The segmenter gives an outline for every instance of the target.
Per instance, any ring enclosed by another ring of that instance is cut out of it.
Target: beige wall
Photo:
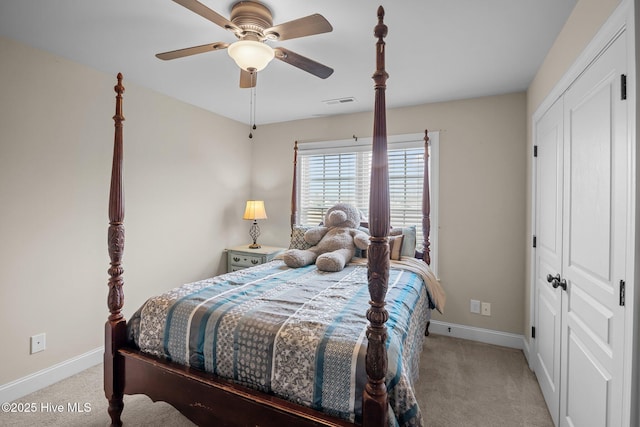
[[[449,297],[444,315],[435,314],[434,318],[442,321],[520,334],[524,333],[522,325],[524,293],[524,237],[526,118],[526,99],[524,93],[506,95],[388,110],[387,116],[388,134],[420,133],[427,129],[440,131],[440,257],[439,274]],[[262,242],[275,245],[288,245],[293,142],[299,140],[348,139],[354,134],[361,137],[370,136],[372,131],[372,113],[365,113],[291,122],[259,127],[254,134],[253,162],[254,166],[253,193],[255,197],[264,198],[269,217],[261,227],[263,231]],[[469,306],[471,298],[492,303],[492,315],[488,317],[470,313]],[[388,92],[394,90],[392,77],[388,83]]]
[[[621,0],[579,0],[529,87],[527,94],[527,157],[526,238],[525,242],[526,248],[526,282],[524,328],[527,332],[525,336],[528,342],[530,335],[530,296],[532,267],[530,262],[531,256],[531,183],[532,129],[532,117],[538,108],[575,61],[618,5]]]
[[[108,257],[106,243],[108,221],[107,206],[112,149],[116,78],[0,37],[0,80],[3,84],[0,106],[0,229],[0,313],[2,357],[0,367],[0,384],[4,384],[103,346],[103,326],[108,314],[106,306]],[[144,89],[126,80],[124,68],[126,90],[124,105],[126,216],[125,277],[126,317],[149,296],[184,282],[210,276],[224,270],[223,248],[245,238],[246,225],[241,219],[244,201],[249,195],[249,159],[251,148],[244,125]],[[29,356],[29,336],[43,332],[47,334],[47,350]]]

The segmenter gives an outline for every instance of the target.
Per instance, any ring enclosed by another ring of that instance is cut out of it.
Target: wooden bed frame
[[[104,388],[109,404],[108,410],[112,426],[122,426],[123,394],[145,394],[155,401],[168,402],[196,424],[222,426],[353,426],[354,424],[255,390],[241,386],[207,373],[141,353],[127,342],[127,325],[121,311],[124,303],[122,258],[124,246],[124,234],[123,151],[122,74],[117,75],[114,149],[109,204],[108,250],[110,256],[108,306],[110,313],[105,326]],[[390,227],[385,92],[388,75],[385,70],[385,41],[387,28],[383,21],[384,11],[381,5],[378,9],[378,22],[375,27],[377,68],[373,76],[375,84],[375,97],[369,226],[371,235],[371,242],[368,254],[370,305],[366,315],[370,323],[367,332],[368,344],[366,358],[367,383],[363,395],[363,414],[362,425],[367,427],[387,425],[388,399],[385,381],[387,358],[385,344],[387,333],[385,323],[388,318],[385,302],[389,271],[389,248],[387,236]],[[429,192],[428,169],[424,171],[423,223],[425,239],[422,258],[429,264]],[[292,198],[292,219],[296,211],[295,192]],[[428,150],[425,150],[425,169],[427,165]],[[429,139],[425,131],[425,145]],[[297,180],[294,174],[294,191]]]

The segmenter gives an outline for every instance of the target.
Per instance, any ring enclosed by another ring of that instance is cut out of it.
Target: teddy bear
[[[305,250],[291,249],[284,252],[283,259],[286,265],[293,268],[298,268],[315,263],[318,269],[327,272],[334,272],[341,271],[348,262],[352,259],[355,254],[356,247],[365,250],[369,244],[369,236],[358,228],[361,216],[359,210],[353,206],[345,203],[337,203],[326,212],[324,224],[307,230],[304,235],[305,241],[313,246]]]

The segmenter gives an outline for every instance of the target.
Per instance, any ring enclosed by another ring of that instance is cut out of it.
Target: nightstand
[[[227,273],[262,264],[272,260],[277,255],[287,249],[286,248],[278,247],[264,246],[264,245],[257,249],[250,249],[248,244],[225,249],[227,252]]]

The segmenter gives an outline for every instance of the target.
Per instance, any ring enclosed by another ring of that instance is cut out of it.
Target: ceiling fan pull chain
[[[249,121],[250,127],[249,139],[253,138],[252,130],[256,129],[255,121],[256,107],[256,86],[255,82],[257,77],[257,71],[252,69],[250,72],[251,79],[250,100],[250,117]]]
[[[250,139],[253,138],[252,131],[251,131],[252,113],[252,103],[250,98],[250,117],[249,122],[250,128],[249,137]]]
[[[255,87],[254,83],[255,79],[254,74],[255,76],[255,71],[249,71],[250,73],[251,82],[250,91],[250,112],[249,123],[250,127],[249,138],[253,138],[252,130],[252,126],[251,126],[254,121],[254,105],[253,107],[254,99],[254,91]]]
[[[256,128],[256,119],[257,97],[257,86],[256,82],[257,76],[257,71],[254,71],[252,75],[253,80],[254,79],[252,87],[253,103],[253,116],[252,120],[253,124],[252,129],[255,130]]]

